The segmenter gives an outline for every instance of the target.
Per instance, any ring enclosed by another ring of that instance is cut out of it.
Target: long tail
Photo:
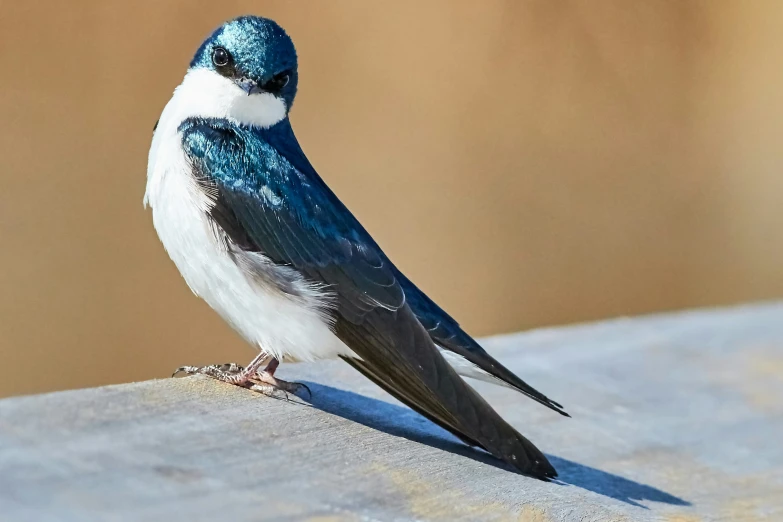
[[[339,319],[336,325],[336,334],[362,359],[346,358],[348,362],[396,398],[469,444],[478,446],[511,465],[521,472],[542,479],[553,478],[558,474],[540,450],[501,418],[477,392],[463,381],[441,355],[427,332],[408,307],[407,305],[395,312],[380,308],[366,315],[360,325]]]

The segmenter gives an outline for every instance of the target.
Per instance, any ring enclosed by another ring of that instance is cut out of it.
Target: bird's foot
[[[212,364],[208,366],[181,366],[170,376],[175,377],[181,373],[185,373],[189,375],[194,375],[199,373],[202,375],[207,375],[217,380],[242,386],[249,382],[252,375],[242,375],[246,372],[244,368],[235,363],[227,363],[225,364]]]
[[[285,381],[276,377],[268,371],[258,372],[251,380],[254,384],[248,388],[273,397],[282,392],[286,399],[289,393],[295,395],[300,391],[306,390],[309,398],[312,396],[310,389],[305,385],[301,383]]]
[[[261,353],[246,367],[242,367],[234,363],[218,365],[213,365],[201,367],[189,366],[184,366],[177,369],[171,377],[175,376],[179,373],[196,374],[203,374],[224,382],[231,384],[249,388],[254,384],[250,379],[256,376],[258,370],[270,357]]]
[[[230,363],[200,367],[192,366],[184,366],[177,369],[171,377],[181,373],[192,374],[203,374],[227,383],[243,387],[271,396],[277,396],[281,391],[287,400],[289,393],[295,395],[300,391],[305,389],[310,397],[312,392],[305,384],[285,381],[273,376],[279,364],[278,360],[273,358],[263,371],[258,371],[262,364],[271,358],[259,355],[246,368],[234,363]]]
[[[184,373],[189,375],[200,374],[206,375],[222,381],[229,382],[234,377],[235,377],[244,371],[245,368],[235,363],[226,363],[201,367],[193,366],[184,366],[177,368],[172,377],[176,376],[180,373]],[[240,384],[235,382],[230,382],[233,384]]]

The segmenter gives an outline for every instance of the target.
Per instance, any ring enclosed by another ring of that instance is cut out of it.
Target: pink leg
[[[269,362],[264,371],[267,375],[273,376],[275,372],[279,365],[279,361],[275,358],[271,358],[273,359]]]
[[[266,367],[264,371],[258,373],[252,379],[257,385],[250,388],[257,391],[266,392],[282,391],[286,393],[291,393],[296,394],[297,391],[304,389],[311,395],[310,389],[304,384],[293,382],[289,382],[276,378],[274,374],[279,365],[279,361],[273,357]]]

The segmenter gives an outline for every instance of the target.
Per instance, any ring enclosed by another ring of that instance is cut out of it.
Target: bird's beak
[[[243,77],[236,81],[236,83],[248,96],[252,94],[260,93],[264,92],[259,86],[257,82],[251,79]]]

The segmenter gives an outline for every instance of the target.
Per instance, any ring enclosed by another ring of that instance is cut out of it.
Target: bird
[[[395,398],[471,446],[479,447],[519,472],[546,481],[558,474],[543,452],[505,421],[461,376],[481,379],[511,388],[567,417],[563,407],[533,388],[488,354],[458,323],[402,273],[314,169],[299,144],[288,117],[299,85],[298,55],[290,36],[272,19],[246,15],[224,22],[199,46],[182,81],[163,110],[154,129],[149,155],[144,205],[151,208],[153,224],[161,242],[193,293],[205,301],[259,353],[244,367],[234,363],[178,369],[189,374],[203,374],[234,385],[265,390],[299,391],[301,385],[274,376],[279,363],[341,358]]]

